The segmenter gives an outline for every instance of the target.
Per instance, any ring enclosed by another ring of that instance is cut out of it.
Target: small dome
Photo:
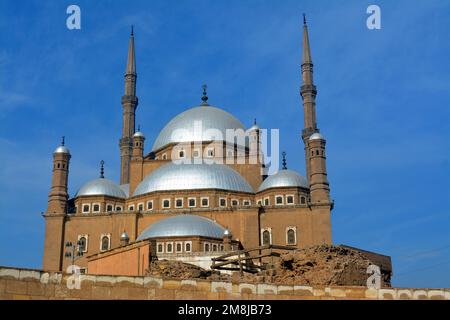
[[[309,139],[310,140],[325,140],[325,139],[320,133],[316,132],[317,133],[312,134]]]
[[[224,236],[231,237],[232,236],[230,231],[227,227],[227,230],[226,228],[223,234]]]
[[[68,148],[62,145],[58,147],[57,147],[54,152],[55,153],[63,153],[70,154],[70,152]]]
[[[159,220],[148,227],[141,233],[137,239],[137,241],[150,238],[165,237],[199,236],[213,238],[222,239],[225,229],[215,222],[202,216],[190,215],[185,215],[183,214]]]
[[[282,170],[266,178],[261,184],[257,192],[263,191],[267,189],[281,187],[293,187],[310,188],[307,179],[294,171],[285,169],[287,170]]]
[[[100,196],[109,196],[119,198],[126,198],[126,195],[119,185],[110,180],[102,178],[100,178],[89,182],[82,186],[74,197],[99,195]]]
[[[129,237],[126,231],[125,231],[121,234],[120,238],[121,240],[125,240],[129,239]]]
[[[254,193],[253,189],[243,177],[236,171],[227,165],[219,164],[208,164],[204,163],[196,164],[176,164],[171,162],[160,167],[149,174],[144,179],[137,187],[134,192],[134,196],[136,196],[156,191],[179,190],[208,189],[216,189],[233,191],[250,193]]]
[[[145,136],[142,132],[138,131],[134,133],[133,137],[141,137],[145,138]]]
[[[226,141],[226,129],[241,129],[245,131],[245,128],[239,120],[229,113],[221,109],[211,106],[201,106],[189,109],[179,114],[169,121],[166,126],[162,129],[153,146],[153,152],[171,143],[188,142],[214,141],[215,140],[220,140],[214,136],[214,129],[219,130],[222,134],[222,139]],[[182,134],[181,130],[185,130],[184,134]],[[180,134],[177,134],[180,128]]]

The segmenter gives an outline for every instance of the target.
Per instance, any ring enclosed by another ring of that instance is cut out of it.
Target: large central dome
[[[229,113],[221,109],[210,106],[202,106],[192,108],[181,113],[176,116],[162,129],[153,146],[154,152],[171,143],[211,141],[216,140],[226,140],[226,129],[241,129],[245,131],[244,125],[235,117]],[[215,136],[214,131],[218,131],[211,129],[216,129],[220,131],[222,135],[221,139]]]
[[[149,174],[144,179],[137,187],[134,192],[135,196],[157,191],[180,190],[207,189],[216,189],[233,191],[250,193],[254,193],[253,189],[243,177],[236,171],[227,165],[219,164],[179,164],[169,163],[160,167]]]

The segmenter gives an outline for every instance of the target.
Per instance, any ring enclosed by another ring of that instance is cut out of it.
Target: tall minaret
[[[302,131],[302,138],[305,146],[306,174],[309,181],[311,179],[310,158],[309,146],[308,142],[311,135],[316,132],[319,132],[316,121],[316,105],[315,100],[317,91],[313,81],[313,66],[309,41],[307,24],[305,15],[303,15],[303,34],[302,57],[301,71],[302,75],[302,83],[300,91],[303,100],[304,112],[304,128]]]
[[[128,56],[125,77],[125,93],[121,101],[123,109],[123,125],[122,136],[119,143],[121,155],[121,167],[120,184],[128,184],[130,180],[130,165],[132,154],[133,141],[132,137],[135,132],[135,113],[138,103],[138,99],[136,95],[136,79],[137,77],[136,68],[133,26],[131,32],[128,52]]]
[[[327,178],[325,147],[326,141],[319,132],[316,120],[316,106],[315,99],[317,94],[317,90],[313,80],[313,67],[308,32],[305,15],[303,15],[303,36],[302,59],[301,72],[302,70],[302,83],[300,92],[303,99],[304,113],[304,128],[302,132],[302,138],[305,145],[305,158],[307,175],[310,186],[311,194],[311,199],[313,203],[326,203],[330,202],[329,193],[329,184]]]

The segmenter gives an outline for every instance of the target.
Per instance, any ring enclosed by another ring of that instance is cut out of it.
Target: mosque
[[[200,104],[177,115],[164,126],[151,147],[146,146],[144,133],[135,127],[135,113],[139,102],[136,90],[137,76],[133,30],[130,37],[125,77],[125,91],[121,101],[123,109],[123,126],[120,142],[120,184],[105,178],[102,164],[100,176],[84,184],[72,198],[68,194],[69,171],[71,154],[63,140],[53,153],[53,168],[52,181],[45,218],[45,235],[43,270],[65,271],[75,260],[83,273],[143,275],[152,258],[180,260],[207,267],[213,257],[235,250],[273,244],[299,248],[320,244],[332,244],[332,237],[330,216],[333,208],[326,168],[326,142],[317,125],[315,100],[317,92],[313,79],[313,66],[306,22],[304,20],[301,69],[302,81],[300,92],[303,102],[304,124],[301,136],[303,141],[306,167],[304,176],[287,168],[284,156],[282,168],[273,174],[268,174],[264,161],[262,130],[256,123],[247,129],[240,120],[223,109],[210,105],[205,86]],[[243,138],[229,138],[230,131],[243,133]]]

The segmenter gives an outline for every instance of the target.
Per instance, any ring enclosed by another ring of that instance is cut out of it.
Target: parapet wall
[[[67,284],[73,285],[73,275],[36,270],[5,267],[0,267],[0,299],[158,299],[171,300],[175,299],[218,300],[277,299],[330,300],[354,299],[358,300],[373,299],[381,300],[394,299],[417,299],[426,300],[431,299],[450,300],[450,289],[402,289],[398,288],[372,289],[348,286],[329,287],[291,286],[282,285],[238,283],[204,280],[182,280],[166,279],[155,277],[142,277],[87,275],[80,275],[80,289],[68,289]]]

